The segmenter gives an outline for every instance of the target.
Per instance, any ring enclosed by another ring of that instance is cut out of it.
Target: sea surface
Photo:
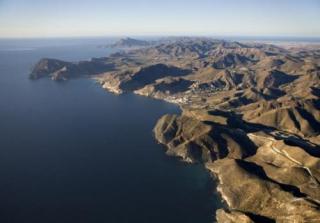
[[[157,144],[152,134],[152,130],[157,120],[165,113],[179,113],[179,107],[168,103],[130,94],[116,96],[105,91],[92,80],[80,78],[63,82],[55,82],[48,79],[42,79],[34,81],[28,79],[28,75],[33,65],[42,57],[49,57],[72,61],[84,60],[93,57],[105,56],[113,51],[99,46],[110,43],[110,39],[96,38],[98,39],[58,39],[0,40],[0,223],[159,223],[208,223],[213,221],[213,214],[217,208],[221,206],[219,196],[214,193],[214,183],[202,166],[185,164],[165,155],[163,146]]]

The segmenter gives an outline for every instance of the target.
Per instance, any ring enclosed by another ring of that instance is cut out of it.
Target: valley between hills
[[[320,223],[320,45],[276,45],[252,42],[238,42],[219,40],[208,38],[175,38],[149,42],[127,38],[111,46],[124,49],[107,57],[93,58],[89,61],[71,62],[48,58],[41,59],[35,66],[30,75],[30,79],[49,78],[57,82],[80,77],[94,78],[107,90],[116,94],[129,92],[178,104],[182,111],[180,115],[165,114],[159,119],[154,128],[154,134],[157,141],[165,146],[168,155],[177,157],[186,162],[203,164],[218,181],[218,190],[227,207],[216,211],[216,219],[217,223],[247,223],[258,222],[297,223]]]

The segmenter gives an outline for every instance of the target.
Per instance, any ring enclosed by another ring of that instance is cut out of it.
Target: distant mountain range
[[[125,48],[139,48],[123,52],[119,52],[104,58],[100,58],[74,63],[50,59],[43,59],[33,68],[30,78],[50,77],[55,80],[64,80],[81,76],[90,76],[98,80],[105,89],[117,94],[130,92],[179,104],[182,110],[182,115],[165,115],[159,120],[154,129],[155,138],[167,147],[166,154],[178,157],[183,161],[202,163],[219,181],[218,189],[227,205],[226,209],[217,211],[216,215],[218,223],[233,222],[280,222],[284,223],[301,222],[317,222],[320,218],[320,63],[320,45],[283,47],[267,44],[234,42],[204,38],[178,38],[164,41],[152,42],[127,38],[115,43],[112,47]]]
[[[143,40],[141,40],[130,38],[123,38],[114,43],[110,45],[108,45],[108,47],[117,48],[127,48],[140,47],[144,47],[151,46],[156,43],[155,42]]]

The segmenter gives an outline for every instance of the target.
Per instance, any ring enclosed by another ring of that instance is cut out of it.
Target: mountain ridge
[[[82,76],[95,78],[106,89],[117,94],[128,92],[155,98],[178,104],[183,112],[179,115],[165,115],[159,119],[154,129],[154,134],[157,141],[165,146],[167,155],[179,157],[182,161],[202,163],[219,182],[218,188],[228,207],[224,210],[217,210],[217,222],[279,222],[283,223],[300,222],[314,222],[320,220],[320,174],[319,170],[320,162],[320,46],[290,49],[268,44],[235,42],[205,38],[182,38],[170,41],[160,42],[155,45],[112,54],[108,57],[74,63],[46,59],[35,66],[31,74],[32,78],[50,77],[55,80],[62,80]]]

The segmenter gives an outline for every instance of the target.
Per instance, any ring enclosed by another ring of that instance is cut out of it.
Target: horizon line
[[[232,34],[228,35],[222,34],[184,34],[186,35],[180,34],[127,34],[108,34],[104,35],[92,35],[74,36],[70,35],[62,36],[24,36],[26,37],[16,36],[0,37],[0,39],[53,39],[74,38],[80,39],[89,38],[105,38],[138,37],[198,37],[217,38],[215,37],[222,38],[282,38],[303,39],[320,39],[320,34],[319,36],[301,35],[244,35],[238,34],[240,35]]]

